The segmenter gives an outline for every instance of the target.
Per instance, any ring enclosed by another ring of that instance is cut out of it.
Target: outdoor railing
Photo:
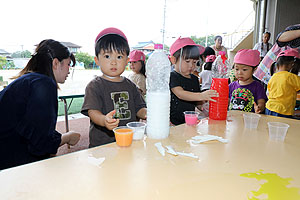
[[[234,32],[226,34],[224,34],[223,39],[223,45],[228,49],[232,49],[241,41],[254,29],[255,21],[255,11],[253,11],[248,14],[248,15],[235,30]]]

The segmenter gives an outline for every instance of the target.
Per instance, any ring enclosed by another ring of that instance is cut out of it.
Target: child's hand
[[[109,130],[111,130],[117,127],[119,123],[119,119],[114,119],[113,117],[116,112],[116,110],[114,110],[110,112],[106,115],[105,116],[105,127]]]
[[[255,113],[259,114],[260,113],[262,112],[262,108],[254,102],[254,107]]]
[[[217,101],[211,98],[213,97],[217,97],[220,95],[216,92],[218,91],[212,90],[208,90],[206,91],[201,93],[202,97],[201,95],[201,100],[206,100],[215,102]]]

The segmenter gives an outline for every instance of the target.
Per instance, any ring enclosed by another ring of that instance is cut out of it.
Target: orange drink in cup
[[[113,130],[115,134],[116,142],[119,146],[123,147],[130,146],[132,142],[133,134],[133,129],[131,128],[126,127],[128,126],[122,126],[118,127],[113,129]]]

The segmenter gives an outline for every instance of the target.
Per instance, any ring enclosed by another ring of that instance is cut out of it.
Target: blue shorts
[[[270,109],[265,108],[265,114],[268,115],[280,117],[290,118],[294,118],[293,117],[292,115],[285,115],[272,111],[268,110]]]

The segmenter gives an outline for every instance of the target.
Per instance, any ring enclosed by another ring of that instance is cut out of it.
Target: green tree
[[[31,56],[31,52],[27,50],[23,51],[19,51],[12,53],[11,57],[14,58],[30,58]]]
[[[81,62],[85,63],[84,64],[84,66],[86,69],[93,65],[94,60],[93,57],[94,56],[91,56],[87,53],[81,52],[79,52],[75,54],[76,61]]]
[[[6,58],[1,56],[0,57],[0,69],[3,69],[3,66],[6,66],[7,62]]]
[[[197,44],[199,44],[205,47],[208,46],[214,45],[215,44],[214,40],[215,36],[213,35],[209,35],[207,39],[207,45],[205,45],[206,41],[206,37],[205,36],[203,37],[199,37],[199,38],[195,36],[191,36],[191,39]]]

